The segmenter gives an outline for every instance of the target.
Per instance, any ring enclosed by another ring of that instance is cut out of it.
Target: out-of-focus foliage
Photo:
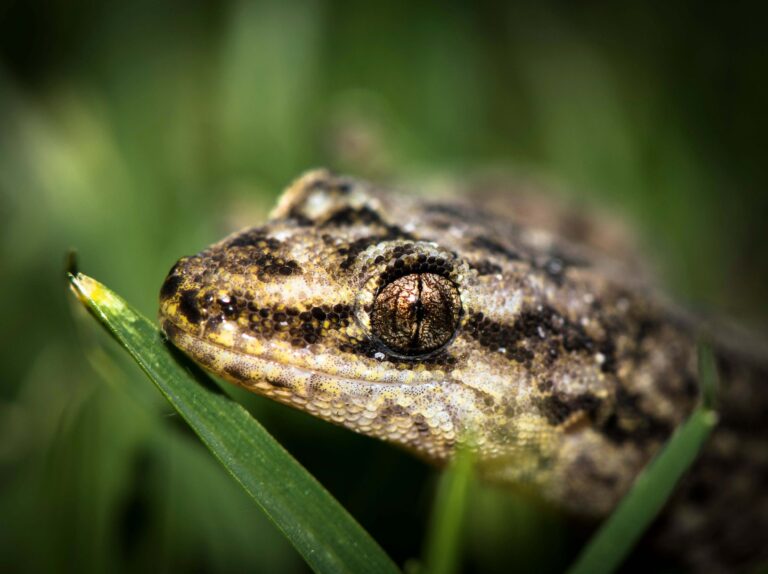
[[[303,571],[304,563],[215,463],[147,384],[133,384],[142,375],[72,310],[63,287],[63,255],[76,245],[89,271],[117,289],[146,314],[154,317],[158,287],[175,258],[196,251],[237,226],[258,221],[290,178],[309,167],[324,165],[380,180],[443,181],[491,164],[509,164],[562,182],[570,194],[621,210],[637,222],[672,291],[696,305],[731,312],[758,324],[766,320],[768,178],[763,141],[768,131],[766,49],[762,13],[746,4],[706,8],[669,3],[447,3],[434,10],[413,2],[137,2],[11,2],[0,6],[0,356],[0,567],[4,571]],[[401,452],[243,393],[239,397],[400,563],[420,554],[435,474]],[[487,571],[563,568],[574,554],[580,538],[550,514],[489,489],[473,489],[466,543],[467,567]]]

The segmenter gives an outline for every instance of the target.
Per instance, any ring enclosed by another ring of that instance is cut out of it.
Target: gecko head
[[[625,428],[636,428],[638,399],[629,394],[619,412],[615,381],[614,345],[605,339],[605,326],[617,321],[599,314],[632,307],[611,303],[605,289],[601,307],[576,294],[596,287],[581,270],[569,284],[560,272],[555,280],[536,257],[544,255],[519,240],[515,247],[529,250],[520,254],[507,244],[492,217],[442,204],[435,209],[404,197],[384,194],[364,183],[318,171],[307,174],[287,189],[266,224],[233,234],[193,256],[180,259],[169,273],[160,291],[160,323],[171,342],[211,372],[255,392],[356,431],[393,442],[437,463],[449,460],[458,443],[470,441],[480,454],[483,475],[505,482],[533,485],[551,499],[569,505],[574,476],[587,476],[577,506],[604,512],[632,479],[620,469],[639,467],[651,451],[625,449]],[[614,465],[607,481],[589,470],[596,455]]]
[[[420,240],[390,217],[386,199],[363,184],[321,171],[305,175],[288,189],[265,225],[235,233],[198,254],[180,259],[168,274],[160,292],[160,317],[162,328],[172,342],[212,372],[256,392],[358,430],[410,446],[428,458],[441,459],[456,439],[457,425],[464,399],[467,409],[475,397],[466,393],[455,373],[465,359],[461,334],[471,290],[471,273],[466,263],[455,253],[429,241]]]

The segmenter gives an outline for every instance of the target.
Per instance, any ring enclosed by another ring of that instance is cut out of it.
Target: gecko
[[[180,258],[160,288],[160,325],[169,340],[208,371],[242,387],[354,431],[393,443],[438,466],[447,464],[462,445],[473,450],[477,475],[489,481],[523,490],[571,514],[596,519],[607,516],[631,487],[635,478],[699,402],[696,321],[660,294],[633,262],[621,260],[585,226],[565,232],[497,204],[491,209],[465,198],[445,199],[399,194],[367,182],[319,169],[300,176],[283,194],[266,223],[233,234],[193,256]],[[765,423],[761,422],[768,400],[753,388],[766,375],[723,352],[717,356],[726,389],[721,406],[721,423],[705,452],[669,504],[681,510],[666,514],[658,528],[668,548],[691,548],[683,562],[694,569],[716,571],[764,557],[768,527],[768,497],[741,497],[731,492],[721,466],[752,486],[768,479]],[[718,511],[742,504],[741,526],[716,518]]]

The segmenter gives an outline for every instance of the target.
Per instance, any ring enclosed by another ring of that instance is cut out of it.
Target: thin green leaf
[[[426,543],[425,562],[425,569],[428,574],[451,574],[457,571],[459,565],[462,527],[472,469],[472,458],[470,450],[459,450],[451,468],[441,476]]]
[[[705,396],[702,403],[670,439],[661,452],[638,477],[631,491],[624,497],[619,506],[596,533],[569,570],[569,574],[606,574],[618,568],[646,529],[663,507],[679,479],[695,460],[702,446],[716,424],[718,416],[707,405],[711,404],[711,392],[716,386],[716,372],[713,366],[711,351],[700,345],[700,380]]]
[[[712,409],[716,407],[718,379],[716,362],[713,350],[709,344],[705,342],[701,342],[698,347],[698,366],[699,376],[702,398],[702,402],[705,407]]]
[[[124,300],[95,280],[80,273],[69,273],[70,284],[79,299],[131,355],[177,411],[230,473],[293,544],[315,572],[398,572],[397,567],[369,535],[325,489],[294,459],[290,456],[244,408],[230,398],[202,371],[164,343],[155,325],[129,307]]]

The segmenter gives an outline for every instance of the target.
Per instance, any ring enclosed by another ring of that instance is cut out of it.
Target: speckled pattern
[[[461,441],[476,449],[479,472],[488,479],[522,488],[576,514],[601,517],[612,509],[635,477],[697,402],[695,335],[687,322],[627,267],[587,246],[560,239],[556,233],[458,201],[439,202],[390,193],[366,183],[319,170],[304,175],[286,191],[266,224],[236,233],[196,255],[178,260],[161,289],[160,321],[170,340],[208,370],[248,389],[359,432],[396,443],[439,465],[447,462]],[[429,325],[430,314],[418,315],[427,353],[401,352],[399,338],[381,330],[385,322],[375,314],[393,293],[398,297],[422,283],[441,288],[445,317]]]

